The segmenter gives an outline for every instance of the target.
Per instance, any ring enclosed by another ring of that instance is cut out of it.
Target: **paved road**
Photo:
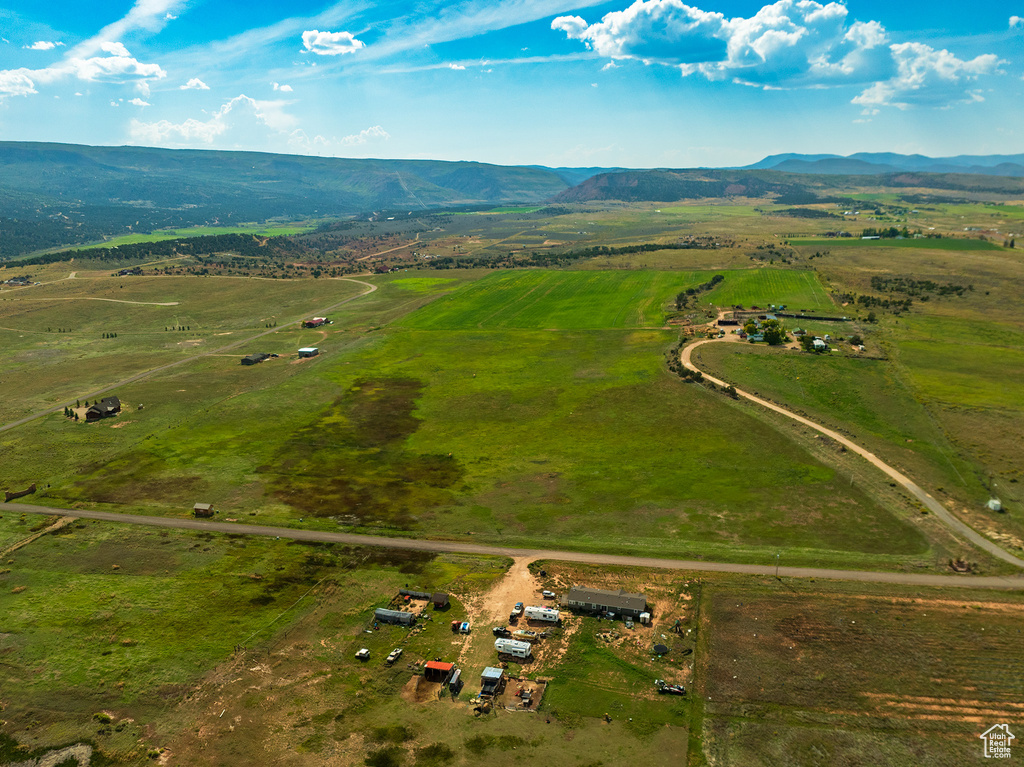
[[[168,528],[263,536],[305,541],[315,541],[435,552],[506,556],[514,558],[543,559],[593,564],[775,576],[775,566],[737,564],[537,549],[524,549],[476,544],[467,542],[396,538],[201,520],[186,518],[169,518],[7,503],[0,505],[0,513],[25,513],[68,516],[122,523]],[[960,587],[1007,590],[1024,590],[1024,576],[981,576],[924,574],[839,570],[816,568],[780,567],[777,575],[786,577],[815,578],[919,586]]]
[[[145,378],[160,372],[204,358],[231,350],[301,322],[301,319],[259,333],[244,339],[236,341],[224,346],[180,360],[162,365],[118,381],[102,389],[80,396],[81,399],[93,399],[123,386]],[[336,278],[366,286],[369,289],[355,296],[349,297],[315,313],[324,315],[346,303],[378,290],[376,285],[351,278]],[[49,414],[63,410],[64,406],[58,405],[0,426],[0,432],[9,430]]]
[[[887,464],[871,452],[835,431],[766,400],[737,388],[736,393],[742,397],[818,431],[843,445],[849,450],[859,455],[904,487],[949,528],[954,535],[963,538],[996,557],[1024,569],[1024,560],[1011,554],[955,517],[935,499],[902,473]],[[725,387],[729,384],[698,369],[691,361],[692,351],[704,344],[718,342],[717,339],[706,339],[687,346],[682,350],[681,361],[684,367],[702,373],[705,379],[719,386]]]

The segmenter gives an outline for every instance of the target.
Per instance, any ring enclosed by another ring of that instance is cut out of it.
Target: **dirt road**
[[[97,398],[117,388],[167,370],[210,356],[220,354],[302,322],[302,319],[281,325],[227,345],[180,360],[153,368],[118,381],[103,388],[80,396],[85,400]],[[353,300],[360,298],[377,290],[376,285],[351,278],[337,278],[365,286],[369,289],[360,294],[346,298],[324,309],[316,310],[320,314],[325,314]],[[0,432],[9,430],[49,414],[63,410],[64,405],[58,405],[0,426]]]
[[[905,475],[887,464],[871,452],[835,431],[757,396],[736,388],[738,395],[822,433],[863,458],[901,485],[947,526],[955,536],[966,539],[997,558],[1024,569],[1024,560],[1014,556],[955,517],[935,499]],[[716,339],[705,339],[686,346],[681,352],[681,362],[685,368],[701,372],[705,379],[719,386],[725,387],[729,384],[697,368],[691,361],[692,351],[705,344],[720,342]]]
[[[467,542],[396,538],[199,520],[187,518],[167,518],[8,503],[0,505],[0,513],[25,513],[55,515],[72,515],[80,518],[167,528],[263,536],[294,540],[315,541],[448,553],[462,553],[511,557],[522,562],[516,563],[524,570],[528,563],[537,559],[545,559],[592,564],[774,576],[777,568],[771,565],[753,565],[535,549],[523,549],[475,544]],[[955,587],[1007,590],[1024,590],[1024,576],[985,576],[947,575],[860,571],[789,567],[782,566],[776,571],[780,577],[815,578],[919,586]]]

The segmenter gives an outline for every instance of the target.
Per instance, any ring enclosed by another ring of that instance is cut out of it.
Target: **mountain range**
[[[161,228],[311,218],[334,219],[373,214],[379,211],[411,211],[470,206],[601,201],[658,201],[726,197],[772,197],[784,205],[836,200],[853,186],[912,187],[1018,195],[1024,190],[1024,155],[963,156],[942,158],[886,153],[861,153],[849,156],[788,154],[774,155],[743,169],[633,169],[590,167],[502,166],[476,162],[327,158],[250,152],[90,146],[29,142],[0,142],[0,259],[49,248],[71,246],[129,232],[147,232]]]
[[[955,173],[1019,177],[1024,177],[1024,154],[1008,155],[961,155],[953,157],[933,158],[917,154],[909,155],[890,153],[857,153],[847,156],[828,154],[790,154],[771,155],[756,163],[743,167],[749,170],[770,170],[806,174],[851,175],[874,175],[901,172],[934,173]]]

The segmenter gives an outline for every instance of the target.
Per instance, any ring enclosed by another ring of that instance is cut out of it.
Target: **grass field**
[[[661,327],[669,301],[679,292],[710,278],[701,273],[565,271],[515,271],[494,274],[467,286],[403,320],[402,327],[424,330],[512,329],[539,329],[550,328],[564,330],[610,328]]]
[[[827,356],[788,353],[760,348],[719,344],[702,347],[695,353],[698,366],[748,391],[755,391],[776,401],[787,403],[826,425],[843,430],[888,460],[907,468],[920,484],[933,488],[941,487],[963,500],[978,497],[985,492],[970,464],[962,459],[927,409],[919,402],[890,363],[884,360],[831,355]]]
[[[225,278],[99,277],[67,280],[0,295],[0,356],[4,385],[20,392],[19,397],[0,399],[0,424],[46,407],[74,400],[131,374],[223,346],[266,329],[271,323],[286,324],[366,290],[363,285],[339,280],[277,281]],[[317,342],[322,333],[264,338],[255,349],[241,348],[229,354],[236,361],[251,351],[295,352],[291,342]]]
[[[944,238],[863,240],[856,238],[831,238],[793,239],[789,240],[790,245],[799,247],[880,248],[902,248],[932,250],[958,251],[1003,250],[1002,245],[977,239],[962,239]]]
[[[250,234],[263,237],[291,235],[309,232],[317,228],[314,224],[253,224],[237,226],[201,226],[185,228],[159,230],[149,233],[141,233],[112,237],[104,241],[77,246],[73,249],[86,250],[96,248],[110,248],[122,245],[161,241],[173,239],[228,234]]]
[[[725,307],[737,304],[747,307],[755,305],[765,308],[770,304],[787,306],[787,310],[800,310],[834,312],[838,309],[823,287],[816,273],[809,271],[803,271],[763,268],[758,269],[724,272],[725,279],[718,287],[701,297],[719,306]]]

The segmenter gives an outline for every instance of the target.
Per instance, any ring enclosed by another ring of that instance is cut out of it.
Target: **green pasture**
[[[867,442],[873,451],[898,465],[912,467],[911,473],[922,485],[949,490],[956,488],[969,498],[983,491],[969,465],[961,459],[934,418],[890,363],[884,360],[832,355],[814,355],[729,344],[710,344],[695,352],[697,366],[738,386],[794,408],[822,423],[850,434],[859,442]]]
[[[915,387],[923,398],[964,406],[1024,410],[1024,388],[1019,384],[1024,378],[1024,349],[978,344],[960,344],[937,341],[908,342],[900,343],[900,359]]]
[[[315,230],[317,226],[310,224],[254,224],[237,226],[199,226],[195,227],[159,230],[149,233],[139,233],[112,237],[101,242],[79,246],[75,249],[84,250],[96,248],[110,248],[122,245],[163,241],[173,239],[230,234],[251,234],[257,236],[280,236],[306,233]]]
[[[474,541],[622,551],[621,529],[631,529],[628,550],[679,554],[701,552],[724,558],[764,559],[765,547],[788,546],[795,560],[889,563],[922,555],[928,547],[918,531],[900,521],[797,445],[714,394],[682,383],[662,371],[660,354],[674,339],[668,331],[614,331],[398,332],[391,335],[364,334],[303,365],[261,365],[252,370],[214,359],[127,387],[121,399],[150,403],[126,418],[133,423],[115,431],[110,423],[74,425],[57,416],[4,435],[18,476],[54,478],[46,497],[56,505],[78,502],[181,515],[199,496],[247,519],[252,511],[263,524],[289,524],[304,516],[304,525],[336,530],[336,517],[352,528],[421,535],[473,534]],[[225,364],[231,365],[236,383],[225,388]]]
[[[339,280],[282,281],[223,278],[128,277],[64,280],[0,297],[0,363],[5,368],[2,380],[20,395],[0,400],[0,423],[45,408],[74,401],[129,376],[168,363],[207,352],[262,332],[275,323],[280,325],[312,315],[329,306],[366,290],[365,285]],[[240,358],[253,351],[295,353],[294,343],[318,345],[324,333],[283,331],[255,342],[255,348],[243,346],[224,354],[237,365]]]
[[[703,294],[700,298],[721,307],[736,305],[747,307],[755,305],[765,308],[770,304],[787,306],[787,311],[803,310],[835,313],[838,309],[821,284],[816,272],[765,268],[721,272],[726,279],[709,293]]]
[[[420,330],[493,329],[565,329],[620,328],[661,326],[664,321],[664,311],[677,293],[710,278],[701,273],[638,271],[551,271],[531,270],[494,273],[436,301],[429,307],[409,316],[400,322],[403,327]]]
[[[838,248],[902,248],[932,250],[956,251],[1004,250],[1002,245],[987,241],[974,239],[938,238],[906,239],[891,239],[863,240],[858,237],[852,238],[836,238],[796,239],[788,240],[789,244],[796,247]]]

